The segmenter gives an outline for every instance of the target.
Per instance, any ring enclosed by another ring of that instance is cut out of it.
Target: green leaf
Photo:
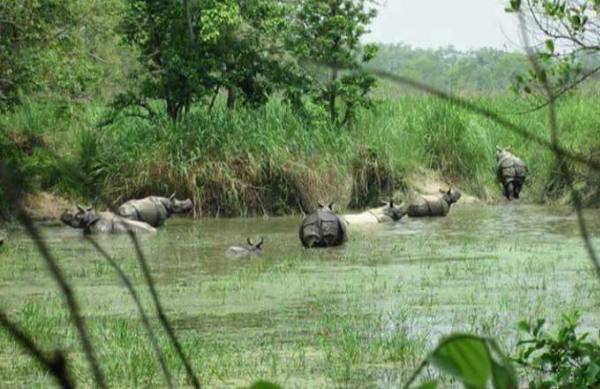
[[[548,52],[553,53],[554,53],[555,48],[554,41],[551,39],[549,39],[545,41],[545,45]]]
[[[452,375],[464,383],[465,385],[477,388],[484,388],[492,373],[492,368],[490,358],[484,340],[475,336],[458,334],[449,337],[442,341],[438,347],[432,352],[428,358],[429,362],[445,372]]]

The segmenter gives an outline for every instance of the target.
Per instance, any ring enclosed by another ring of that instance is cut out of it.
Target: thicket
[[[49,190],[100,205],[113,205],[127,198],[175,191],[193,198],[200,213],[232,215],[258,213],[282,214],[308,207],[320,198],[359,208],[411,186],[434,169],[447,184],[455,184],[482,198],[493,198],[498,191],[493,180],[494,146],[511,144],[530,165],[532,174],[527,191],[533,201],[558,200],[567,193],[551,153],[529,145],[488,121],[431,98],[406,95],[396,100],[378,100],[375,79],[362,69],[365,64],[428,81],[443,89],[500,93],[505,96],[473,98],[488,109],[510,116],[521,109],[524,101],[504,92],[513,75],[525,66],[523,55],[489,50],[461,53],[448,49],[431,52],[403,47],[360,45],[360,41],[374,15],[370,2],[349,0],[284,2],[273,0],[229,1],[189,0],[172,4],[151,0],[118,0],[89,2],[39,0],[27,2],[11,1],[0,4],[0,61],[0,149],[3,163],[18,173],[24,191]],[[596,94],[570,97],[561,104],[560,116],[567,126],[566,147],[598,158]],[[574,167],[591,203],[598,203],[597,176],[579,166]],[[540,135],[545,135],[543,112],[516,116],[511,118]],[[390,83],[379,81],[378,91],[389,91]]]

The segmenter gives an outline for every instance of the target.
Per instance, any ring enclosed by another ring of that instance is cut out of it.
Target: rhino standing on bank
[[[372,225],[382,223],[387,223],[396,222],[406,215],[406,210],[400,205],[395,205],[392,199],[390,202],[382,202],[384,205],[380,207],[370,209],[359,214],[348,214],[341,217],[345,224],[350,225]]]
[[[342,244],[347,240],[346,227],[346,223],[341,220],[339,216],[334,213],[333,208],[333,202],[326,206],[320,204],[318,209],[304,218],[300,227],[299,234],[300,239],[304,247],[309,248],[338,246]]]
[[[110,212],[96,212],[91,207],[86,209],[78,205],[76,210],[66,211],[60,216],[61,222],[74,228],[84,229],[84,233],[119,233],[132,232],[136,233],[145,232],[156,232],[156,229],[145,222],[130,220]]]
[[[247,257],[260,254],[262,251],[263,241],[262,237],[259,242],[255,244],[250,238],[247,238],[247,244],[240,246],[231,246],[226,250],[225,255],[230,258],[238,258]]]
[[[503,149],[498,146],[496,147],[497,171],[497,176],[504,188],[504,196],[509,200],[518,199],[528,172],[527,167],[523,161],[510,152],[510,148]]]
[[[450,209],[451,205],[455,203],[461,198],[461,192],[455,189],[450,189],[447,191],[440,189],[440,194],[434,195],[422,195],[413,200],[407,209],[407,212],[410,217],[446,216]]]
[[[164,224],[165,220],[173,214],[189,212],[192,208],[192,202],[190,199],[182,200],[175,199],[175,194],[168,197],[151,196],[141,199],[130,200],[121,205],[118,209],[119,215],[130,220],[141,221],[149,224],[154,227],[158,227]]]

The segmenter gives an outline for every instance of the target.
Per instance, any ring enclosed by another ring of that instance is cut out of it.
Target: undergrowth
[[[284,104],[274,101],[261,109],[229,111],[219,105],[211,112],[197,106],[181,123],[172,123],[166,116],[150,121],[139,118],[120,116],[109,125],[99,126],[108,111],[98,102],[65,107],[30,101],[0,118],[2,156],[9,165],[19,172],[29,190],[49,190],[95,204],[114,205],[126,199],[152,194],[176,193],[194,199],[197,214],[241,215],[250,214],[282,214],[309,209],[318,200],[333,200],[345,207],[362,208],[417,184],[431,170],[438,172],[445,182],[483,199],[499,199],[500,190],[495,180],[495,145],[512,145],[514,152],[528,163],[531,174],[525,188],[526,199],[535,202],[563,200],[567,193],[566,184],[557,179],[559,169],[550,151],[506,130],[490,120],[430,97],[408,96],[395,100],[380,101],[373,110],[360,112],[355,123],[350,128],[335,128],[318,115],[308,118],[297,114]],[[566,97],[558,106],[562,143],[569,149],[597,158],[600,148],[600,112],[597,108],[597,97],[587,95]],[[547,137],[546,112],[517,114],[518,106],[512,97],[479,97],[477,103],[502,115],[540,136]],[[598,204],[598,175],[579,165],[572,165],[578,184],[583,190],[590,205]]]

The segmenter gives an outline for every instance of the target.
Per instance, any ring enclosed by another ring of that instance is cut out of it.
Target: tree
[[[254,106],[264,104],[269,96],[276,88],[285,70],[285,48],[282,43],[285,29],[286,3],[275,0],[196,0],[174,1],[152,0],[129,0],[130,7],[124,25],[127,41],[139,48],[141,62],[147,71],[140,79],[139,92],[122,95],[118,105],[139,105],[150,111],[146,99],[159,99],[165,101],[167,113],[175,121],[195,102],[207,98],[211,107],[220,90],[224,89],[227,93],[227,107],[234,108],[237,98],[241,97],[244,102]]]
[[[541,89],[543,84],[550,87],[552,95],[557,97],[576,87],[595,74],[600,73],[600,0],[528,0],[524,2],[520,0],[510,0],[507,8],[507,12],[519,12],[527,26],[531,28],[533,42],[532,46],[534,58],[538,69],[531,69],[527,75],[518,76],[516,85],[517,89],[531,95]]]
[[[19,92],[29,93],[43,91],[69,97],[83,97],[88,89],[98,85],[106,66],[99,60],[98,52],[113,43],[115,35],[110,25],[110,12],[118,12],[120,0],[92,0],[84,2],[73,0],[2,0],[0,4],[0,105],[5,106],[18,103]]]
[[[373,59],[377,51],[377,45],[361,45],[360,38],[368,32],[367,27],[376,14],[375,9],[368,7],[369,0],[303,0],[297,5],[296,24],[293,36],[293,45],[296,55],[315,64],[329,66],[328,76],[317,73],[310,76],[313,82],[312,93],[315,101],[326,108],[332,123],[345,124],[351,119],[358,107],[368,107],[371,102],[368,94],[375,84],[376,79],[360,69],[362,65]],[[345,112],[340,114],[343,108]]]

